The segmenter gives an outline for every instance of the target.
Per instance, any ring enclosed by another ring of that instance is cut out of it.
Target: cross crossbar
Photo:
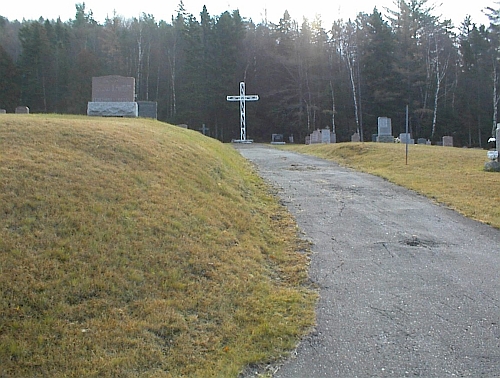
[[[245,83],[240,81],[240,96],[227,96],[227,101],[231,101],[233,102],[240,101],[240,142],[246,142],[246,101],[255,101],[259,100],[259,95],[245,95]]]
[[[259,96],[257,95],[245,95],[243,99],[245,101],[255,101],[259,100]],[[227,96],[227,101],[241,101],[242,99],[242,97],[240,96]]]

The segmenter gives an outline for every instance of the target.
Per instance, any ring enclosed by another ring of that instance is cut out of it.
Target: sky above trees
[[[324,27],[330,27],[333,22],[340,19],[354,19],[359,12],[371,13],[375,5],[382,14],[385,8],[397,9],[396,0],[361,0],[353,1],[335,0],[331,1],[317,0],[285,3],[267,0],[256,0],[245,2],[233,0],[218,1],[208,0],[183,0],[185,9],[193,15],[198,16],[206,4],[209,14],[220,14],[227,10],[231,11],[237,9],[244,18],[251,18],[256,23],[266,19],[271,22],[277,23],[286,9],[294,20],[301,22],[303,16],[313,21],[316,15],[320,15]],[[158,20],[164,20],[169,21],[178,8],[179,2],[172,1],[154,2],[126,2],[118,0],[85,0],[86,9],[92,10],[95,20],[102,23],[108,15],[110,18],[115,10],[117,14],[128,18],[139,17],[142,13],[151,14]],[[13,2],[4,2],[0,11],[0,15],[10,20],[30,20],[42,17],[46,19],[56,19],[60,17],[63,22],[74,18],[75,13],[75,4],[84,1],[53,0],[45,2],[30,0],[21,0]],[[447,19],[451,19],[456,26],[460,25],[466,15],[470,15],[473,22],[480,24],[488,24],[488,20],[482,11],[487,7],[496,8],[494,0],[477,0],[465,7],[458,5],[456,0],[443,0],[429,3],[428,5],[436,4],[435,15]]]

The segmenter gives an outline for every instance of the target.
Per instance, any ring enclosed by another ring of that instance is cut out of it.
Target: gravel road
[[[500,231],[466,218],[421,196],[376,177],[344,168],[328,161],[257,144],[236,144],[235,148],[246,158],[255,164],[260,175],[278,189],[280,197],[294,216],[300,228],[313,243],[310,276],[320,289],[320,298],[317,308],[317,325],[313,332],[302,341],[291,357],[275,370],[274,378],[331,377],[500,377]]]

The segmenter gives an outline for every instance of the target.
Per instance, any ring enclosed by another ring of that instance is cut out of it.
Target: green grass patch
[[[298,238],[296,224],[246,161],[231,147],[192,131],[154,121],[129,119],[28,115],[3,115],[0,121],[0,376],[18,377],[35,376],[66,377],[98,376],[105,377],[235,377],[249,364],[272,360],[286,353],[314,323],[315,292],[308,287],[306,244]]]
[[[402,144],[364,143],[340,143],[327,145],[291,146],[284,147],[298,152],[310,154],[336,161],[341,164],[358,170],[380,176],[398,185],[406,187],[424,195],[461,213],[466,216],[496,227],[500,229],[500,174],[483,170],[484,164],[487,160],[486,151],[475,149],[447,148],[435,146],[419,145],[409,145],[408,163],[406,166],[406,146]]]

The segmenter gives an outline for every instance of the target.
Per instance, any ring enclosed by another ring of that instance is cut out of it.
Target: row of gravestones
[[[15,114],[29,114],[29,108],[25,106],[19,106],[15,108]],[[5,109],[0,109],[0,114],[5,114],[7,113]]]
[[[305,144],[325,144],[336,143],[336,134],[329,129],[330,128],[326,128],[324,129],[318,129],[313,131],[310,135],[306,136]]]
[[[87,115],[92,116],[109,116],[132,117],[144,117],[157,119],[157,102],[147,101],[135,101],[135,78],[115,75],[96,77],[92,77],[92,101],[87,104]],[[24,106],[20,106],[15,109],[15,114],[29,114],[29,108]],[[5,109],[0,109],[0,114],[6,113]]]
[[[392,134],[392,126],[391,119],[386,117],[378,117],[378,134],[374,134],[372,137],[372,142],[387,143],[393,143],[397,140],[401,143],[415,144],[414,140],[409,133],[401,133],[396,140]],[[453,147],[453,136],[443,136],[442,141],[442,145],[446,147]],[[360,133],[354,133],[351,137],[351,142],[360,142]],[[417,140],[417,144],[431,144],[431,142],[424,138],[420,138]]]

